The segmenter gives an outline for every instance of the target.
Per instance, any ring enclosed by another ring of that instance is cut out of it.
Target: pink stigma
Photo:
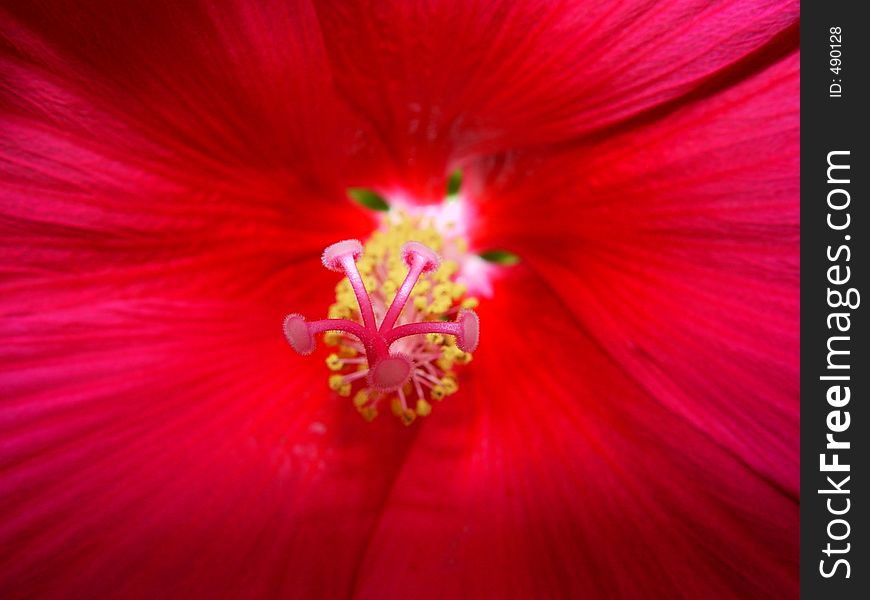
[[[397,389],[405,383],[409,379],[412,369],[412,364],[409,358],[402,355],[396,354],[382,360],[371,369],[369,377],[369,382],[372,388],[381,391],[391,391]]]
[[[418,242],[406,242],[401,249],[401,256],[409,271],[378,327],[370,297],[356,264],[363,254],[363,246],[358,240],[345,240],[332,245],[323,250],[322,261],[325,267],[345,274],[356,298],[363,324],[347,319],[326,319],[308,322],[301,314],[290,314],[285,318],[283,326],[284,334],[292,348],[301,355],[311,355],[316,345],[314,335],[327,331],[339,331],[358,338],[365,349],[365,359],[369,366],[368,379],[370,386],[375,390],[386,392],[398,390],[409,380],[414,364],[411,357],[389,350],[393,343],[404,337],[425,334],[437,334],[455,336],[458,349],[473,353],[479,342],[479,320],[475,312],[469,309],[460,310],[457,321],[422,321],[396,326],[397,321],[422,273],[435,271],[440,266],[440,257],[432,249]]]

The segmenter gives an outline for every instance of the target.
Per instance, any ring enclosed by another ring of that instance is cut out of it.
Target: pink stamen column
[[[422,273],[437,270],[441,260],[434,251],[419,242],[407,242],[401,249],[402,258],[410,269],[378,329],[369,295],[356,265],[363,252],[362,244],[356,240],[345,240],[327,247],[321,257],[325,268],[345,274],[354,292],[363,321],[363,325],[347,319],[331,319],[309,322],[300,314],[289,314],[284,321],[284,334],[292,348],[301,355],[311,354],[315,348],[314,335],[325,331],[340,331],[358,338],[366,348],[366,359],[370,366],[369,383],[375,390],[390,391],[398,389],[410,378],[412,367],[410,359],[399,353],[391,353],[389,349],[392,343],[403,337],[431,333],[437,333],[455,336],[460,349],[471,353],[477,347],[479,336],[479,319],[472,310],[461,310],[457,322],[423,322],[394,326]]]

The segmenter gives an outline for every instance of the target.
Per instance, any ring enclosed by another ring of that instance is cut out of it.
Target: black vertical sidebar
[[[868,317],[870,306],[868,238],[870,234],[868,147],[868,82],[870,23],[858,13],[865,8],[862,2],[830,0],[823,2],[803,2],[801,20],[801,590],[804,598],[847,599],[870,598],[870,499],[868,492],[870,453],[870,371]]]

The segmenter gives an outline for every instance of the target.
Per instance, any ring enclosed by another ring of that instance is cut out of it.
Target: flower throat
[[[328,378],[328,386],[341,397],[353,397],[353,404],[366,420],[372,421],[386,403],[405,425],[430,414],[433,400],[438,401],[458,391],[457,368],[470,362],[479,340],[479,319],[473,310],[478,299],[466,296],[466,287],[457,281],[459,265],[452,257],[464,256],[466,248],[462,238],[442,235],[422,220],[399,215],[373,234],[364,246],[357,240],[342,241],[327,247],[322,256],[324,267],[346,275],[336,287],[336,302],[330,306],[327,319],[309,322],[300,314],[289,314],[284,321],[284,333],[293,350],[305,356],[315,350],[314,334],[324,332],[324,342],[335,350],[326,357],[326,365],[333,372]]]

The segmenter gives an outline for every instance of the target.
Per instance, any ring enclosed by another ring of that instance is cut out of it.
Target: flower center
[[[459,236],[443,235],[423,217],[414,218],[402,214],[392,219],[387,219],[364,246],[357,240],[342,241],[327,247],[322,256],[324,267],[346,275],[336,287],[336,302],[330,307],[327,319],[309,322],[300,314],[289,314],[284,321],[284,334],[295,351],[305,356],[315,350],[314,335],[323,332],[325,344],[336,349],[325,360],[332,373],[328,381],[330,388],[340,396],[353,398],[353,404],[365,419],[371,421],[384,403],[407,425],[431,412],[433,399],[439,401],[458,390],[456,367],[469,364],[479,339],[479,320],[473,309],[478,299],[466,296],[467,288],[458,281],[458,258],[465,254],[466,244]]]

